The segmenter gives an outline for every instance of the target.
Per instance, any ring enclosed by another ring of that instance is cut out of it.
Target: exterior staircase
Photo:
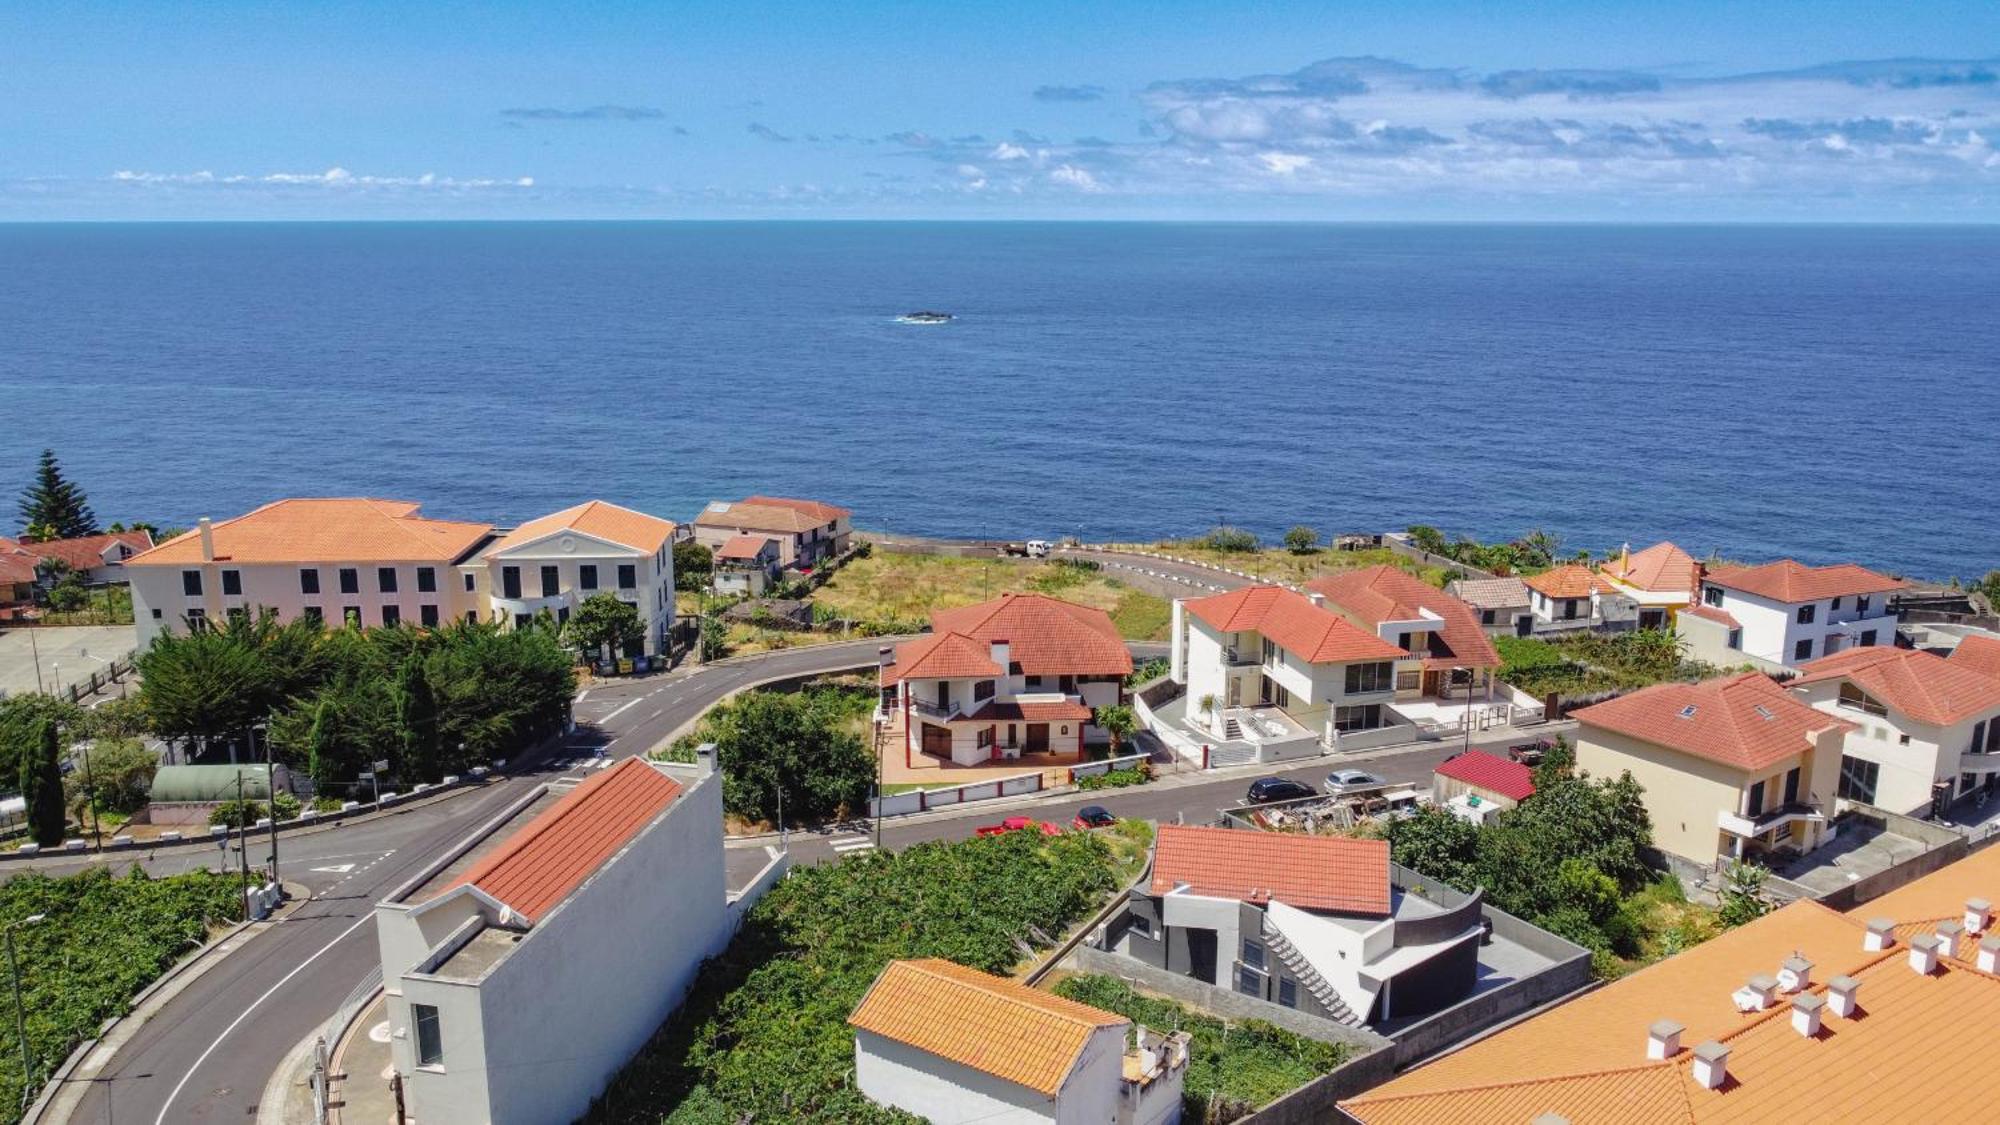
[[[1289,940],[1267,917],[1262,930],[1265,946],[1307,990],[1334,1021],[1354,1027],[1364,1026],[1364,1020],[1355,1014],[1335,990]]]
[[[1234,718],[1227,718],[1225,722],[1223,738],[1227,741],[1243,741],[1243,736],[1240,722]]]

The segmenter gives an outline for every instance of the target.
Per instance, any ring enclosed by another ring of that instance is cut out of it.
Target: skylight
[[[1763,719],[1768,720],[1774,719],[1775,715],[1769,708],[1762,704],[1757,704],[1753,709],[1756,714]]]
[[[1678,714],[1681,719],[1692,719],[1696,714],[1698,709],[1696,705],[1690,704],[1683,707]]]

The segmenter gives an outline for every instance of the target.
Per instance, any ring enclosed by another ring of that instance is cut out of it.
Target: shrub
[[[1320,543],[1320,535],[1315,529],[1302,525],[1291,527],[1284,535],[1284,544],[1294,554],[1310,554],[1316,551]]]
[[[1215,528],[1195,542],[1197,546],[1221,553],[1247,553],[1256,551],[1259,546],[1257,536],[1246,530],[1223,526]]]
[[[248,827],[267,815],[264,806],[253,800],[221,802],[210,814],[207,822],[212,826],[226,826],[233,829]]]
[[[301,801],[291,793],[280,791],[273,796],[271,803],[272,815],[275,821],[284,822],[297,819],[303,808]]]
[[[1134,767],[1114,769],[1103,773],[1081,777],[1076,781],[1080,790],[1096,790],[1110,788],[1120,788],[1143,784],[1152,779],[1150,763],[1141,763]]]

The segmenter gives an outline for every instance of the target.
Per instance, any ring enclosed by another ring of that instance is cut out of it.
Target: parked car
[[[1116,823],[1117,818],[1101,805],[1089,805],[1079,810],[1073,821],[1074,828],[1089,829],[1106,827]]]
[[[1538,764],[1545,754],[1556,749],[1556,743],[1549,739],[1539,739],[1533,741],[1509,746],[1507,752],[1510,759],[1518,763],[1531,766]]]
[[[976,836],[984,837],[1001,835],[1007,833],[1035,828],[1037,823],[1033,818],[1023,815],[1015,815],[1006,818],[998,824],[978,827],[974,830]],[[1039,826],[1041,832],[1045,835],[1059,835],[1062,830],[1058,825],[1042,821]]]
[[[1386,783],[1377,776],[1359,769],[1342,769],[1330,773],[1326,780],[1326,790],[1335,795],[1366,789],[1381,788]]]
[[[1252,782],[1248,789],[1247,803],[1257,804],[1314,797],[1319,795],[1318,791],[1308,784],[1281,777],[1265,777]]]

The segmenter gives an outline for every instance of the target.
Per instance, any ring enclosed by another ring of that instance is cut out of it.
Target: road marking
[[[577,695],[575,703],[580,704],[584,702],[590,695],[590,689],[586,689]]]
[[[352,872],[357,864],[349,863],[340,864],[310,868],[309,871],[319,873],[347,874]]]
[[[873,850],[875,846],[871,837],[864,835],[838,838],[832,841],[831,846],[837,853],[844,854]]]
[[[639,696],[633,698],[598,720],[598,724],[607,724],[625,711],[641,702],[647,696]]]

